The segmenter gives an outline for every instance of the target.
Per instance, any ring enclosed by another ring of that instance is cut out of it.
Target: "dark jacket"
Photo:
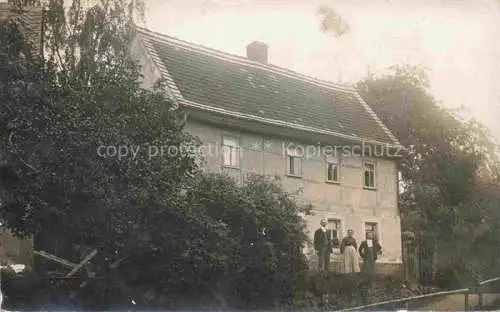
[[[320,250],[326,247],[330,252],[334,251],[332,249],[334,245],[332,241],[332,236],[334,233],[333,234],[331,230],[326,230],[326,232],[324,232],[320,227],[319,229],[315,231],[314,238],[314,242],[313,242],[315,250],[319,251]]]
[[[356,240],[352,237],[344,237],[341,244],[340,249],[341,253],[344,253],[345,249],[345,247],[349,246],[353,246],[356,250],[357,248],[357,244]]]
[[[361,258],[365,260],[366,256],[367,256],[366,251],[368,247],[367,242],[366,240],[360,243],[359,251]],[[378,254],[380,253],[381,249],[381,247],[379,243],[375,240],[373,240],[373,245],[374,251],[373,256],[374,254],[374,260],[377,260]]]

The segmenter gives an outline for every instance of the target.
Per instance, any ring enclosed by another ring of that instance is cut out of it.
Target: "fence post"
[[[469,309],[469,291],[467,291],[464,295],[465,299],[464,306],[464,311],[468,311]]]
[[[478,302],[479,310],[481,310],[482,312],[483,306],[483,295],[481,289],[478,289]]]
[[[3,268],[0,268],[0,311],[3,311],[3,299],[4,295],[3,297],[2,286],[2,274]]]

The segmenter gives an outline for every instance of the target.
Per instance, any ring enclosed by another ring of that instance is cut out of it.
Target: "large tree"
[[[447,110],[439,105],[432,95],[425,70],[415,66],[394,66],[388,74],[378,76],[370,75],[358,84],[359,92],[372,107],[382,120],[403,144],[410,148],[410,152],[402,158],[400,165],[403,192],[400,197],[400,205],[404,229],[415,231],[422,245],[438,246],[442,264],[451,267],[456,264],[456,260],[472,254],[470,247],[477,243],[473,234],[491,212],[492,203],[496,201],[498,194],[493,191],[497,182],[498,162],[496,146],[487,129],[474,119],[461,118],[459,112]],[[492,228],[498,222],[491,222]]]
[[[20,236],[34,235],[36,249],[42,249],[77,263],[94,248],[99,251],[89,267],[99,279],[86,281],[90,284],[81,295],[99,302],[99,297],[125,296],[146,308],[154,306],[164,308],[175,307],[176,300],[165,300],[187,293],[201,299],[205,295],[218,298],[222,304],[250,307],[263,307],[289,300],[294,273],[305,269],[301,248],[304,241],[303,223],[297,214],[301,209],[279,184],[256,177],[248,179],[241,187],[228,178],[201,174],[197,166],[199,141],[182,131],[183,123],[160,83],[154,91],[139,88],[140,69],[127,52],[133,32],[131,3],[123,1],[103,1],[86,8],[75,0],[67,13],[60,1],[50,1],[47,14],[46,60],[33,56],[16,23],[3,23],[0,39],[0,64],[2,68],[0,138],[2,162],[0,215],[6,226]]]
[[[138,84],[139,72],[135,63],[124,55],[116,55],[117,59],[111,62],[103,57],[96,68],[81,69],[78,65],[70,71],[64,62],[59,70],[32,55],[29,47],[13,22],[3,23],[1,50],[2,64],[1,106],[2,196],[1,214],[5,225],[19,235],[35,235],[35,246],[77,263],[93,248],[100,252],[93,263],[96,274],[106,275],[113,262],[129,255],[164,248],[165,242],[160,233],[166,227],[162,222],[178,210],[177,200],[178,192],[196,170],[193,156],[182,153],[149,157],[149,147],[196,145],[196,141],[182,131],[182,124],[177,121],[177,113],[162,90],[141,90]],[[128,147],[129,154],[121,159],[101,154],[108,148]],[[102,55],[96,50],[93,60]],[[137,155],[131,155],[131,147],[137,151]]]

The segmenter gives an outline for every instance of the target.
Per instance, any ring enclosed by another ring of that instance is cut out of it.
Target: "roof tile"
[[[166,69],[163,73],[166,77],[172,79],[184,100],[243,114],[264,117],[275,120],[332,132],[361,139],[400,145],[397,141],[366,104],[362,100],[353,88],[332,84],[274,66],[259,64],[240,57],[203,47],[143,29],[138,27],[138,33],[149,50],[160,69]]]
[[[22,25],[25,29],[27,39],[30,41],[34,48],[34,52],[37,53],[41,51],[42,37],[43,11],[41,7],[33,7],[29,6],[23,7],[21,11],[9,4],[4,3],[0,3],[0,20],[5,19],[11,18],[20,17],[22,21]]]

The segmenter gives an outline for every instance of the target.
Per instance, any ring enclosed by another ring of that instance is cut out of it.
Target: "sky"
[[[500,1],[494,0],[362,0],[181,0],[148,0],[144,26],[154,31],[241,56],[245,56],[247,44],[255,40],[267,43],[269,47],[269,63],[322,79],[336,82],[353,83],[366,76],[367,72],[381,73],[389,66],[399,64],[416,64],[425,66],[429,71],[432,91],[438,101],[448,108],[465,108],[466,114],[476,118],[488,126],[496,138],[500,140],[500,48]],[[326,5],[338,12],[349,25],[350,31],[339,38],[321,31],[317,10],[320,5]]]

